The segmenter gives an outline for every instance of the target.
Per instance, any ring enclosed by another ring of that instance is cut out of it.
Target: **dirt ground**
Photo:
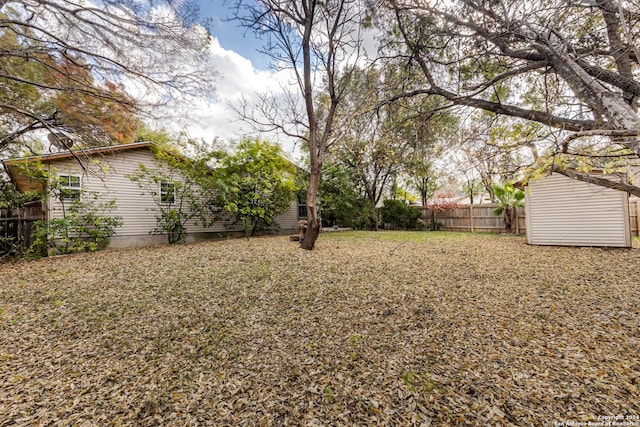
[[[597,422],[613,417],[640,425],[640,250],[527,246],[522,237],[420,232],[323,233],[314,251],[304,251],[285,237],[268,237],[75,255],[0,266],[0,425],[193,425],[503,425],[534,426]]]

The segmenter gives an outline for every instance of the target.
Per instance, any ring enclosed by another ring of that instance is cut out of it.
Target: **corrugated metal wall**
[[[526,191],[526,220],[527,240],[528,244],[544,245],[593,246],[631,247],[631,235],[629,221],[629,206],[627,193],[571,179],[560,174],[554,174],[537,180],[530,181]]]

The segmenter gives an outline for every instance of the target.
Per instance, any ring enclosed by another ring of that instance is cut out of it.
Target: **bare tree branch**
[[[211,90],[215,75],[206,53],[207,35],[203,28],[187,28],[186,14],[180,15],[177,10],[187,10],[184,2],[179,9],[171,1],[129,3],[116,0],[106,0],[95,6],[73,0],[23,0],[4,2],[0,22],[0,102],[6,106],[0,114],[0,134],[5,145],[39,128],[31,122],[45,121],[58,109],[54,101],[63,97],[77,96],[87,102],[113,104],[133,114],[138,114],[168,102],[177,94],[201,93]],[[98,134],[66,124],[69,131],[82,133],[85,144],[91,144]],[[54,127],[65,125],[67,115],[61,110],[57,123],[49,123]],[[135,87],[138,93],[134,96],[124,90],[125,85],[129,88]],[[95,121],[96,117],[86,117]]]

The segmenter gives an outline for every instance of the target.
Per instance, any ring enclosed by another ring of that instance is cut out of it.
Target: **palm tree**
[[[502,185],[493,184],[492,188],[498,203],[498,207],[492,212],[498,216],[502,215],[505,224],[506,232],[511,233],[514,214],[514,208],[520,207],[524,207],[524,199],[525,195],[523,191],[514,187],[513,183],[508,182]]]

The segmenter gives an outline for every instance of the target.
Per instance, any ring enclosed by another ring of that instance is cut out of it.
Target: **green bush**
[[[186,235],[186,228],[184,224],[183,216],[179,210],[171,208],[162,210],[160,214],[156,216],[157,225],[152,232],[152,234],[167,234],[168,240],[170,244],[180,243],[184,242]]]
[[[104,216],[99,214],[104,210],[111,210],[115,208],[115,201],[100,203],[95,196],[93,202],[84,202],[76,199],[64,212],[64,217],[34,223],[33,243],[27,251],[27,255],[37,257],[45,255],[50,248],[52,254],[64,254],[95,251],[102,249],[108,245],[110,237],[115,233],[116,228],[123,224],[122,218],[118,216]]]
[[[292,163],[284,158],[279,147],[271,143],[258,140],[245,139],[238,144],[234,153],[221,156],[218,167],[214,174],[213,184],[209,191],[217,196],[214,204],[220,207],[229,214],[234,224],[242,224],[247,239],[257,231],[270,230],[277,226],[275,218],[289,207],[296,193],[296,170]]]
[[[414,207],[409,205],[404,200],[385,200],[381,212],[382,222],[385,224],[389,224],[394,228],[406,229],[415,227],[417,219],[420,217],[420,211]]]

